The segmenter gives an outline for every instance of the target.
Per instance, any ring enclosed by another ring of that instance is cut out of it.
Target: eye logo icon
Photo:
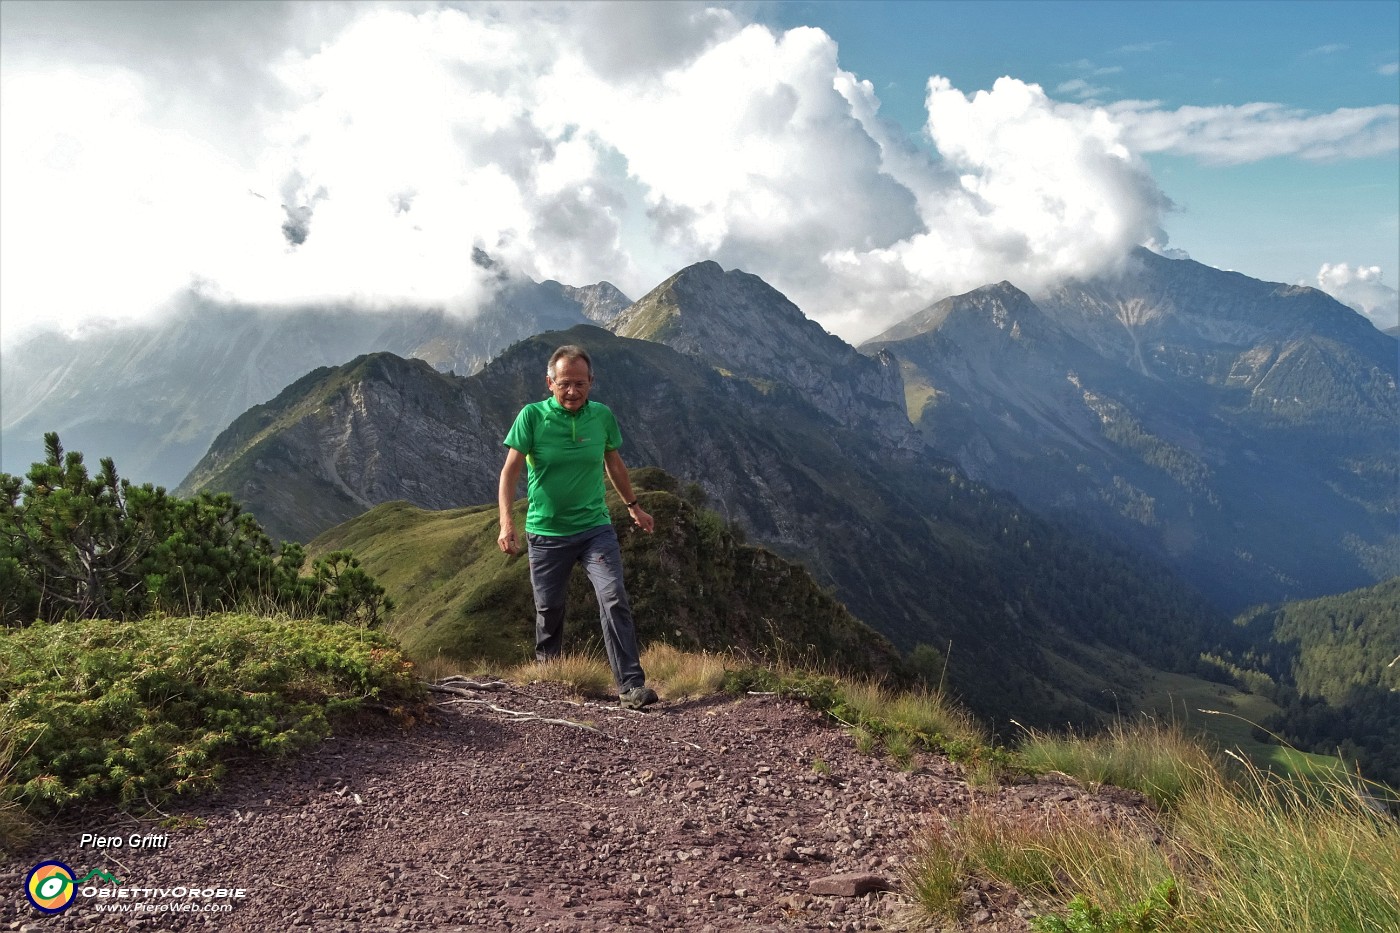
[[[46,861],[35,866],[27,876],[25,889],[26,895],[31,904],[42,913],[57,914],[67,909],[72,903],[76,895],[76,886],[73,871],[66,864],[56,861]]]

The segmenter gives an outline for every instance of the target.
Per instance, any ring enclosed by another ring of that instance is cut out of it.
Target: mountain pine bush
[[[391,606],[382,588],[362,570],[349,552],[337,551],[318,559],[304,577],[305,550],[294,543],[275,548],[256,520],[227,495],[203,493],[187,500],[148,484],[137,486],[119,477],[111,457],[102,459],[98,473],[91,475],[80,452],[64,452],[57,433],[45,435],[46,457],[23,478],[0,473],[0,625],[88,618],[129,619],[155,612],[187,614],[246,607],[376,625]]]
[[[201,618],[155,617],[132,621],[106,620],[36,624],[0,631],[0,799],[43,811],[90,801],[153,804],[172,794],[202,790],[218,781],[228,756],[246,751],[283,754],[326,736],[335,720],[371,704],[405,719],[414,715],[424,694],[412,668],[387,634],[324,622],[231,613]]]

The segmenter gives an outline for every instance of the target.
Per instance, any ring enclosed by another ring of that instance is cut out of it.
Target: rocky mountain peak
[[[591,285],[580,287],[564,285],[553,280],[542,283],[545,287],[557,289],[562,296],[578,304],[584,316],[597,324],[607,325],[632,303],[631,299],[610,282],[604,281]]]
[[[984,286],[964,294],[946,298],[907,318],[863,344],[863,349],[872,350],[896,342],[936,332],[952,338],[956,332],[967,336],[981,332],[993,333],[1000,331],[1009,339],[1019,339],[1029,332],[1040,333],[1047,327],[1043,315],[1031,297],[1004,279],[996,284]]]
[[[884,437],[902,442],[908,431],[901,380],[892,357],[869,358],[810,319],[788,298],[759,277],[739,270],[725,271],[717,262],[705,261],[691,265],[666,280],[616,318],[610,328],[621,336],[661,343],[729,375],[764,384],[778,383],[795,389],[820,410],[846,424],[874,424]]]
[[[805,316],[788,298],[758,277],[737,269],[727,272],[713,260],[694,263],[665,280],[616,319],[612,329],[621,336],[663,342],[686,353],[706,342],[713,355],[737,342],[770,337],[775,324],[784,328],[783,338],[798,338],[805,347],[838,341]]]
[[[1368,320],[1315,288],[1256,280],[1242,274],[1216,269],[1188,259],[1170,259],[1139,247],[1121,275],[1065,283],[1035,297],[1040,309],[1084,342],[1105,353],[1141,366],[1143,348],[1149,344],[1172,347],[1208,345],[1244,351],[1260,344],[1315,335],[1351,341],[1367,341]]]
[[[950,454],[970,476],[1014,493],[1033,506],[1085,516],[1162,556],[1221,600],[1264,601],[1285,593],[1320,592],[1364,584],[1371,565],[1393,575],[1394,559],[1381,556],[1393,534],[1393,495],[1376,498],[1394,459],[1394,427],[1397,416],[1395,343],[1354,312],[1313,288],[1272,283],[1139,250],[1121,274],[1062,285],[1033,298],[1005,281],[937,302],[863,345],[863,351],[886,350],[899,359],[911,418],[930,448]],[[1290,524],[1308,530],[1308,545],[1277,531],[1274,511],[1256,507],[1258,501],[1286,503]],[[1361,539],[1378,543],[1372,557],[1355,558]]]

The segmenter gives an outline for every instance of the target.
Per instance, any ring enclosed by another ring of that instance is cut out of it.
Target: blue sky
[[[72,330],[149,321],[190,298],[272,307],[429,305],[471,315],[494,286],[466,257],[480,247],[523,275],[581,285],[606,279],[636,298],[688,263],[709,259],[762,276],[833,332],[855,343],[946,296],[1006,278],[1033,294],[1066,278],[1113,274],[1138,244],[1272,281],[1318,285],[1386,327],[1400,316],[1400,3],[667,2],[107,2],[4,0],[0,15],[0,341],[47,326]]]

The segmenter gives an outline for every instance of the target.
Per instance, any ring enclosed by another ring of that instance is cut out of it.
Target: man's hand
[[[514,556],[519,555],[522,551],[513,523],[504,523],[498,538],[498,546],[502,552]]]
[[[645,532],[650,533],[654,532],[654,518],[639,505],[637,505],[628,510],[635,524]]]
[[[618,452],[616,449],[604,452],[604,465],[605,471],[624,504],[630,501],[635,503],[627,509],[635,524],[645,532],[652,533],[655,525],[654,518],[636,503],[637,497],[634,493],[630,481],[628,471]]]

